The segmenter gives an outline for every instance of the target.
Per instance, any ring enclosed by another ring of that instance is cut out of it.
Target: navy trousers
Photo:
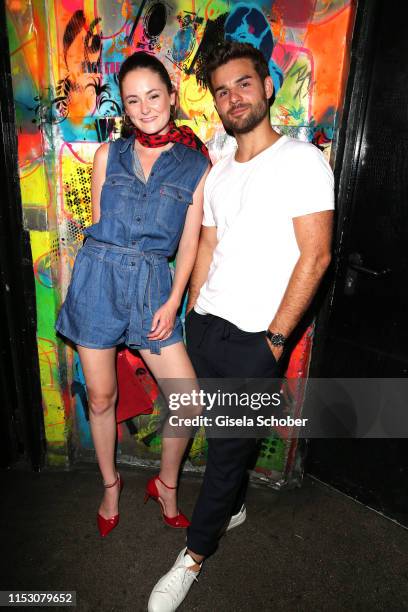
[[[195,553],[208,557],[216,550],[219,537],[225,528],[231,516],[239,512],[244,501],[248,480],[248,466],[255,463],[259,442],[254,438],[228,438],[208,437],[208,457],[202,485],[187,534],[187,547]],[[198,378],[277,378],[281,376],[280,360],[276,361],[267,343],[264,332],[255,333],[245,332],[222,318],[212,315],[201,315],[192,310],[188,315],[186,321],[187,350]]]

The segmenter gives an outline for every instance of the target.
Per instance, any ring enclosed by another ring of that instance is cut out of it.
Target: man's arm
[[[295,235],[300,252],[299,258],[294,268],[287,287],[279,307],[268,328],[273,332],[282,334],[287,338],[294,329],[309,306],[331,261],[331,245],[333,221],[333,211],[329,210],[293,218],[293,223]],[[269,343],[274,356],[278,359],[281,355],[283,348],[275,347]]]
[[[207,279],[210,266],[212,260],[213,252],[217,244],[217,228],[214,226],[202,226],[201,231],[196,260],[194,266],[191,276],[189,288],[187,308],[187,313],[192,309],[195,304],[202,286]]]

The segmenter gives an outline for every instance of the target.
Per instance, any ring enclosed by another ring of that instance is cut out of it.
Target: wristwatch
[[[274,333],[267,329],[265,333],[266,336],[270,341],[273,346],[277,347],[281,346],[282,347],[286,344],[286,340],[285,336],[279,333]]]

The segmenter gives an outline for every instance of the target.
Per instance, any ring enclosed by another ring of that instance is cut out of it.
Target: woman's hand
[[[173,332],[176,315],[179,304],[170,298],[169,300],[162,305],[155,313],[152,320],[152,327],[148,337],[151,340],[166,340]]]

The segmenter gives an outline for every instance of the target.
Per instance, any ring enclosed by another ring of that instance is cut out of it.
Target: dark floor
[[[316,481],[306,478],[301,489],[277,493],[265,488],[251,487],[247,498],[248,520],[222,539],[218,553],[206,562],[198,583],[194,585],[180,610],[205,612],[271,611],[408,610],[408,531]],[[102,487],[95,467],[86,465],[69,472],[44,471],[39,474],[21,471],[0,472],[1,500],[1,555],[0,590],[77,590],[77,610],[132,612],[146,610],[150,591],[156,581],[173,563],[184,542],[184,531],[167,528],[161,520],[158,506],[153,502],[143,505],[143,488],[150,472],[134,468],[121,469],[125,484],[120,506],[121,524],[105,539],[99,539],[94,520]],[[184,476],[180,492],[181,507],[190,516],[201,481],[194,476]]]

